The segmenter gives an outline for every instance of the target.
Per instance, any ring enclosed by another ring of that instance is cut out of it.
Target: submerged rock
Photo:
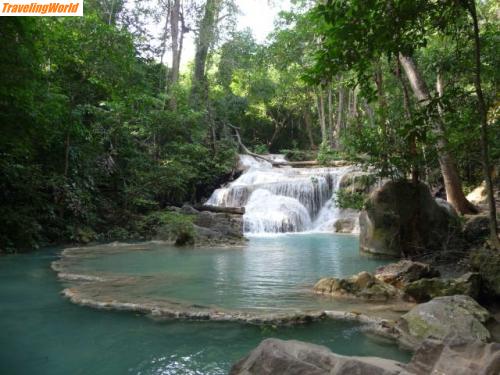
[[[497,375],[500,371],[500,343],[487,344],[479,342],[446,345],[438,340],[426,340],[418,349],[408,365],[391,360],[373,357],[351,357],[335,354],[326,347],[293,340],[287,341],[276,339],[266,339],[244,358],[232,366],[229,375],[379,375]]]
[[[266,339],[246,357],[233,365],[230,371],[229,375],[338,375],[358,374],[385,375],[407,374],[400,363],[390,360],[372,357],[348,357],[335,354],[325,347],[293,340],[287,341],[276,339]]]
[[[406,314],[402,316],[398,322],[396,327],[399,332],[398,340],[403,345],[412,348],[416,348],[426,339],[431,338],[446,342],[461,343],[477,341],[486,342],[490,341],[490,333],[484,325],[490,318],[489,312],[481,306],[469,296],[461,295],[440,297],[416,306]]]
[[[429,188],[423,183],[415,184],[405,181],[390,181],[372,193],[366,204],[366,209],[360,214],[360,250],[372,254],[396,257],[407,256],[411,257],[426,252],[439,251],[459,234],[459,225],[455,214],[451,214],[449,208],[438,204],[432,197]]]
[[[330,295],[336,297],[358,298],[360,299],[379,302],[382,301],[386,301],[401,296],[401,293],[398,289],[391,285],[380,281],[371,274],[364,271],[345,279],[335,278],[324,278],[319,280],[313,288],[316,293]]]
[[[469,272],[456,279],[441,279],[437,278],[421,279],[410,283],[404,287],[405,294],[417,302],[425,302],[436,297],[458,295],[466,295],[471,297],[477,299],[479,295],[481,283],[481,276],[477,273]]]
[[[439,271],[438,271],[428,264],[409,260],[402,260],[396,263],[392,263],[378,268],[375,272],[375,277],[379,280],[390,284],[398,288],[403,288],[406,284],[425,278],[439,277]]]

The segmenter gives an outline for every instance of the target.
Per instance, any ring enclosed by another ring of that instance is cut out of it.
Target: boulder
[[[349,218],[344,218],[337,220],[334,224],[334,231],[337,233],[351,233],[355,230],[356,224],[356,218],[351,218],[347,217]]]
[[[243,232],[243,220],[242,215],[237,214],[219,213],[204,211],[200,211],[196,216],[193,221],[195,232],[195,242],[199,245],[214,244],[225,243],[232,244],[244,241]]]
[[[487,195],[485,182],[483,181],[481,185],[478,186],[467,195],[467,200],[468,200],[472,203],[477,205],[482,204],[486,204],[487,202]]]
[[[402,288],[407,284],[423,278],[428,278],[439,277],[439,271],[438,271],[428,264],[409,260],[402,260],[396,263],[392,263],[378,268],[375,272],[375,277],[382,282],[388,283],[398,288]]]
[[[468,216],[464,225],[463,232],[464,239],[469,243],[473,245],[479,245],[484,243],[488,238],[490,233],[489,224],[489,218],[487,214],[478,215]]]
[[[457,295],[457,294],[470,296],[475,299],[479,297],[481,282],[481,276],[477,273],[469,272],[456,279],[440,279],[438,278],[422,279],[407,284],[403,289],[406,296],[419,303],[428,301],[436,297]]]
[[[450,213],[449,208],[438,204],[432,196],[428,187],[424,183],[413,184],[407,181],[389,181],[371,194],[365,205],[366,209],[360,214],[360,250],[377,255],[396,257],[406,256],[411,257],[424,253],[440,251],[460,234],[460,225],[455,215]]]
[[[456,375],[494,375],[500,373],[500,344],[496,343],[490,343],[486,344],[478,341],[465,343],[450,344],[446,345],[442,342],[437,340],[427,340],[418,348],[411,361],[405,368],[412,374],[432,375],[445,374]]]
[[[481,292],[487,297],[494,299],[500,297],[500,252],[490,249],[482,248],[476,250],[471,253],[470,260],[471,267],[480,274],[482,282],[482,287]]]
[[[353,171],[343,175],[340,181],[339,185],[339,189],[346,190],[350,192],[363,193],[367,194],[372,191],[375,187],[377,182],[377,176],[373,174],[368,172],[358,171]]]
[[[231,367],[229,375],[495,375],[500,373],[500,344],[478,342],[445,344],[436,340],[426,340],[416,351],[410,363],[404,364],[391,360],[373,357],[348,357],[332,353],[327,347],[296,341],[285,341],[277,339],[267,339],[245,357]]]
[[[316,293],[330,295],[336,297],[353,298],[376,302],[385,301],[399,297],[402,295],[398,289],[391,285],[380,281],[371,274],[367,272],[361,272],[358,274],[345,279],[333,278],[322,278],[316,283],[313,289]]]
[[[477,341],[486,342],[490,340],[490,333],[484,325],[490,318],[489,312],[478,304],[475,300],[468,296],[462,295],[451,296],[434,298],[429,302],[417,305],[399,319],[396,327],[399,332],[398,340],[404,346],[412,348],[417,348],[425,340],[429,338],[437,339],[446,343],[460,343]]]
[[[229,375],[345,375],[356,374],[385,375],[410,374],[404,370],[403,365],[393,360],[371,357],[350,357],[338,355],[332,352],[326,347],[293,340],[287,341],[276,339],[266,339],[247,356],[232,366]]]

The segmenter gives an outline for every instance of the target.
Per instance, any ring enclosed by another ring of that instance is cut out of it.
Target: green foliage
[[[332,149],[328,142],[322,142],[319,148],[317,156],[317,161],[318,161],[320,165],[327,165],[336,160],[342,159],[341,158],[337,150]]]
[[[264,144],[259,144],[254,147],[254,152],[258,154],[268,154],[269,152],[268,146]]]
[[[367,197],[365,193],[361,192],[353,191],[346,189],[339,189],[335,194],[333,199],[337,207],[344,209],[349,209],[347,208],[358,210],[362,210],[364,207],[364,203]]]
[[[176,245],[185,245],[193,242],[195,234],[193,223],[194,216],[170,211],[156,211],[145,216],[138,224],[138,231],[146,238],[152,238],[160,233],[163,238],[176,241]]]

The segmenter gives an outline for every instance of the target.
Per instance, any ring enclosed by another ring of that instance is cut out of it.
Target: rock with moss
[[[456,279],[443,279],[437,278],[421,279],[407,284],[403,289],[406,296],[410,299],[419,303],[428,301],[436,297],[457,295],[457,294],[470,296],[476,300],[479,296],[481,285],[481,276],[477,273],[469,272]]]
[[[439,277],[439,271],[430,265],[425,263],[408,260],[401,260],[401,261],[380,267],[375,272],[375,277],[379,280],[390,284],[398,288],[402,288],[412,282],[425,278]]]
[[[448,208],[438,204],[431,195],[429,188],[423,183],[414,184],[407,181],[389,181],[371,194],[365,205],[365,209],[360,216],[360,250],[371,254],[394,257],[410,257],[419,255],[423,253],[438,252],[450,245],[454,245],[454,240],[458,243],[460,231],[460,224],[457,218]]]
[[[481,275],[482,283],[482,293],[487,297],[494,299],[500,297],[500,252],[492,249],[482,248],[473,251],[470,256],[470,261],[471,267]]]
[[[358,274],[345,279],[337,278],[322,278],[316,283],[313,289],[316,293],[330,295],[336,297],[361,299],[369,301],[382,302],[401,297],[401,292],[396,288],[389,284],[379,281],[371,274],[367,272],[361,272]]]
[[[461,295],[434,298],[429,302],[420,304],[401,317],[397,324],[397,329],[399,332],[399,340],[402,345],[411,348],[417,348],[425,339],[432,338],[445,342],[461,343],[477,341],[486,342],[490,340],[491,336],[485,324],[491,317],[488,311],[479,305],[475,300],[468,296]]]
[[[483,244],[488,238],[490,233],[489,224],[489,218],[487,214],[483,214],[479,215],[474,215],[466,217],[466,218],[463,230],[463,235],[466,241],[473,246]]]
[[[340,181],[339,186],[340,189],[352,192],[368,194],[370,192],[375,188],[377,181],[376,175],[368,172],[358,171],[353,171],[343,175]]]
[[[475,299],[479,298],[479,293],[481,286],[481,276],[477,273],[469,272],[456,279],[442,279],[438,278],[422,279],[407,284],[403,289],[406,296],[416,302],[425,302],[437,297],[448,296],[452,296],[456,294],[463,294],[471,297]]]

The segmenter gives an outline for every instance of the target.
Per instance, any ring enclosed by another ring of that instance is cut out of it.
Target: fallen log
[[[224,207],[209,205],[198,205],[194,207],[199,211],[208,211],[218,213],[225,213],[243,215],[245,212],[245,207]]]

